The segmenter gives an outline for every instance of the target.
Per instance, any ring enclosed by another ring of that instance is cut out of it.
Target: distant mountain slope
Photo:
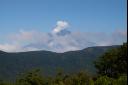
[[[34,51],[30,52],[12,53],[8,53],[1,51],[0,52],[0,78],[14,79],[15,78],[17,74],[21,73],[27,70],[36,69],[34,68],[39,68],[43,69],[44,74],[47,75],[51,75],[55,74],[57,68],[60,68],[66,72],[70,73],[71,72],[75,72],[86,69],[87,70],[91,72],[95,72],[95,67],[94,69],[93,63],[97,58],[110,49],[119,47],[117,46],[107,46],[103,47],[90,47],[83,50],[76,51],[72,51],[63,53],[58,53],[46,51]]]

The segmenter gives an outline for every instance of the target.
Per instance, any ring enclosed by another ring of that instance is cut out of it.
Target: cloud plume
[[[9,36],[6,40],[7,40],[6,43],[1,43],[0,46],[0,50],[2,50],[8,52],[21,52],[28,51],[45,50],[57,52],[62,52],[78,50],[85,49],[83,48],[94,46],[101,46],[114,45],[118,45],[122,44],[122,43],[127,41],[127,32],[125,31],[114,31],[114,32],[109,34],[100,32],[99,33],[97,32],[72,32],[68,31],[67,27],[69,26],[68,22],[64,21],[58,21],[56,27],[50,33],[46,33],[37,31],[28,31],[22,30],[15,34]]]
[[[65,21],[58,21],[55,28],[53,29],[53,33],[58,33],[63,30],[64,30],[65,28],[66,30],[69,25],[69,23]]]

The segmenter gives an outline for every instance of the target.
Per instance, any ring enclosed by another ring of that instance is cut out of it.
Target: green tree
[[[106,76],[102,76],[100,77],[95,81],[95,85],[113,85],[111,83],[112,79]]]
[[[0,85],[6,85],[4,81],[2,80],[0,80]]]
[[[2,80],[0,80],[0,85],[14,85],[14,84],[10,82],[6,82]]]
[[[124,76],[121,76],[117,79],[112,82],[112,85],[127,85],[127,75],[122,75]]]
[[[67,76],[67,77],[64,82],[65,84],[66,85],[93,85],[93,82],[90,75],[86,72],[80,71],[82,72],[77,73],[73,75]]]
[[[127,43],[124,44],[120,47],[112,50],[106,53],[102,56],[101,55],[100,59],[95,62],[95,67],[97,68],[98,72],[99,75],[106,76],[114,78],[116,78],[121,75],[123,74],[127,74]]]
[[[29,72],[21,76],[17,81],[17,85],[46,85],[46,81],[45,78],[42,77],[39,70],[36,70]]]

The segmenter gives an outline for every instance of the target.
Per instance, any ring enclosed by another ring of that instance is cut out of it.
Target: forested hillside
[[[67,73],[69,74],[62,72],[64,71],[58,71],[56,75],[54,76],[46,76],[42,74],[40,69],[35,69],[28,72],[25,72],[20,75],[19,74],[14,82],[5,80],[0,80],[0,85],[127,85],[127,45],[126,43],[121,46],[116,48],[110,49],[112,50],[107,51],[102,55],[96,59],[94,64],[97,70],[96,73],[96,75],[93,75],[83,70],[84,71],[81,71],[73,73]],[[86,49],[88,53],[92,51],[92,49],[93,49],[94,52],[94,48],[90,48],[88,48],[88,50]],[[3,56],[4,54],[5,56],[4,52],[1,52]],[[80,68],[78,67],[77,67],[75,68]]]
[[[63,70],[66,73],[73,73],[78,72],[82,70],[90,71],[88,72],[95,74],[96,72],[96,68],[95,70],[93,62],[98,58],[98,57],[102,55],[109,50],[113,48],[117,48],[119,46],[107,46],[105,47],[90,47],[83,50],[67,52],[63,53],[57,53],[46,51],[36,51],[30,52],[12,53],[8,53],[1,51],[0,52],[0,78],[3,79],[15,79],[16,77],[16,75],[18,75],[23,72],[30,71],[32,69],[41,69],[46,76],[49,75],[53,75],[57,73],[55,72],[59,69]]]

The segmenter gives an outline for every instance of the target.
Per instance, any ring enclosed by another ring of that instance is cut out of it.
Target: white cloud
[[[20,46],[15,44],[10,44],[6,43],[4,44],[0,44],[0,50],[8,52],[16,52],[20,50],[21,50],[22,46],[21,48]]]
[[[45,50],[57,52],[63,52],[68,51],[79,50],[83,49],[87,47],[96,46],[100,46],[115,45],[122,44],[122,43],[127,41],[127,32],[123,31],[116,31],[112,33],[108,34],[104,33],[80,32],[70,32],[70,34],[62,35],[57,35],[53,33],[61,33],[62,30],[67,30],[66,28],[70,25],[67,22],[63,21],[58,21],[57,24],[56,28],[50,33],[46,33],[35,31],[27,31],[23,30],[15,34],[11,35],[9,35],[8,39],[8,43],[0,44],[0,50],[2,50],[8,52],[18,52],[40,50]]]
[[[53,29],[53,33],[57,33],[65,29],[67,29],[68,25],[69,26],[68,22],[64,21],[58,21],[55,28]]]

